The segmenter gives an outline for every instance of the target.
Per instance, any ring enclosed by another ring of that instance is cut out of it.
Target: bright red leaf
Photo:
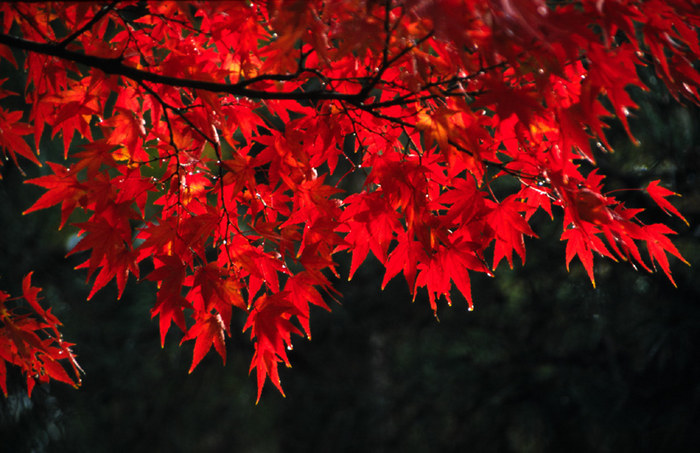
[[[688,221],[683,216],[666,198],[670,196],[678,196],[680,195],[659,185],[660,180],[656,180],[651,182],[650,182],[646,189],[647,193],[651,196],[655,203],[665,212],[670,215],[672,214],[678,217],[686,223],[686,225],[689,225]]]

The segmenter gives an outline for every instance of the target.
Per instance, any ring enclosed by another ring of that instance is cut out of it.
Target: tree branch
[[[0,43],[14,48],[52,56],[101,70],[107,74],[120,75],[138,82],[145,81],[177,87],[194,89],[218,93],[223,93],[255,99],[272,100],[284,100],[309,101],[332,100],[346,101],[352,104],[360,104],[365,96],[362,92],[355,94],[347,94],[324,90],[284,92],[265,91],[245,88],[247,81],[236,84],[219,83],[168,76],[134,68],[125,64],[122,58],[107,58],[84,54],[66,49],[59,44],[35,42],[0,33]]]
[[[76,39],[81,35],[90,29],[111,11],[117,5],[118,1],[114,0],[109,4],[104,6],[101,10],[96,13],[90,21],[89,21],[82,27],[58,43],[56,47],[64,48],[70,43]]]

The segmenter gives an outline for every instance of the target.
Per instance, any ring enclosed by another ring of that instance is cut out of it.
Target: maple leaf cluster
[[[616,116],[634,141],[626,118],[636,106],[626,90],[631,86],[644,87],[636,68],[650,65],[676,99],[699,103],[700,12],[691,0],[545,2],[541,0],[332,1],[280,0],[263,2],[213,2],[5,3],[1,5],[0,59],[24,78],[24,94],[1,90],[0,97],[24,96],[29,112],[0,108],[0,150],[18,166],[28,161],[41,165],[37,150],[44,132],[62,140],[65,154],[62,162],[49,162],[43,176],[26,181],[47,190],[25,213],[60,205],[62,227],[77,210],[88,220],[76,223],[81,238],[71,253],[85,252],[88,278],[94,277],[89,298],[114,279],[120,297],[130,275],[156,282],[157,294],[152,316],[158,318],[162,342],[173,324],[183,332],[182,341],[195,340],[191,372],[213,346],[225,361],[234,310],[242,312],[255,349],[250,371],[255,370],[260,393],[267,377],[282,392],[277,365],[288,365],[293,335],[310,336],[310,309],[336,297],[330,279],[340,274],[337,253],[351,255],[350,278],[370,253],[385,267],[383,285],[401,273],[412,291],[427,290],[431,307],[459,292],[471,307],[470,273],[494,274],[501,263],[526,260],[525,237],[536,237],[529,220],[538,209],[561,217],[567,266],[577,256],[594,283],[593,253],[653,271],[658,265],[672,281],[667,253],[684,260],[668,238],[674,231],[662,224],[645,224],[634,209],[604,191],[603,178],[595,169],[594,142],[611,151],[605,136],[606,121]],[[674,193],[652,181],[646,191],[664,212],[683,217],[666,199]],[[510,179],[512,190],[504,195],[491,186]],[[153,271],[142,277],[144,264]]]
[[[0,387],[6,397],[8,393],[6,380],[8,363],[19,368],[26,377],[27,389],[30,397],[36,382],[45,383],[52,379],[70,384],[76,387],[81,384],[80,368],[71,349],[72,344],[64,341],[59,331],[60,322],[56,316],[51,313],[51,309],[43,309],[39,303],[38,294],[42,289],[31,285],[32,272],[24,277],[22,284],[23,294],[22,298],[30,307],[13,306],[18,298],[13,298],[6,292],[0,290]],[[66,372],[63,363],[70,365],[73,376]]]

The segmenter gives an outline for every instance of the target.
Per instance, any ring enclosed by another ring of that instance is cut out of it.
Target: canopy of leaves
[[[636,68],[650,65],[677,100],[700,101],[700,74],[693,66],[700,56],[700,14],[691,1],[567,2],[474,0],[452,1],[319,2],[298,0],[261,2],[129,2],[57,4],[6,3],[1,6],[0,58],[15,66],[24,86],[0,91],[1,97],[23,96],[31,109],[1,108],[0,150],[17,165],[42,164],[38,147],[44,133],[63,140],[64,161],[48,163],[45,175],[27,181],[47,190],[25,213],[61,205],[61,226],[72,219],[81,236],[71,253],[88,252],[83,266],[93,282],[89,298],[114,279],[121,297],[130,275],[157,282],[157,302],[150,313],[158,317],[162,343],[173,324],[183,332],[182,341],[195,340],[191,372],[212,347],[225,359],[225,338],[231,334],[233,311],[241,310],[255,348],[250,368],[257,376],[258,400],[267,377],[282,392],[277,365],[288,365],[293,335],[310,336],[310,307],[336,297],[329,278],[339,275],[338,253],[351,254],[350,278],[371,251],[385,269],[384,285],[401,273],[413,295],[426,289],[432,309],[458,292],[472,308],[470,273],[495,274],[501,262],[526,261],[525,237],[536,237],[529,220],[540,209],[561,219],[567,269],[576,256],[594,284],[594,253],[651,271],[659,267],[673,283],[667,253],[684,260],[668,237],[674,231],[662,224],[644,224],[636,210],[605,191],[591,142],[612,150],[604,134],[606,118],[617,117],[633,141],[627,117],[636,106],[625,89],[643,85]],[[674,193],[651,180],[646,191],[664,212],[681,215],[666,199]]]

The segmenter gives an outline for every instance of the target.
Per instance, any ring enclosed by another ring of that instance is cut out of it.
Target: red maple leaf
[[[25,215],[32,212],[50,207],[55,205],[61,203],[61,228],[64,225],[70,215],[78,206],[84,206],[87,202],[87,190],[81,183],[77,181],[77,176],[75,172],[71,173],[70,170],[59,164],[48,162],[49,166],[54,173],[54,175],[43,176],[25,181],[27,183],[35,184],[48,190],[28,209],[23,212]]]
[[[526,211],[527,207],[524,203],[518,200],[516,195],[511,195],[499,203],[491,202],[487,200],[487,206],[492,209],[487,218],[488,223],[494,231],[494,236],[495,244],[494,248],[493,269],[495,270],[502,259],[506,258],[511,269],[513,268],[512,256],[513,252],[517,252],[524,265],[525,261],[525,252],[524,235],[535,237],[537,236],[523,217],[520,212]]]
[[[656,180],[649,183],[646,189],[647,193],[651,196],[655,203],[665,212],[670,215],[672,214],[678,217],[686,223],[686,225],[689,225],[688,221],[683,216],[666,198],[670,196],[680,196],[680,195],[663,187],[659,186],[660,180]]]
[[[195,320],[195,324],[190,328],[182,339],[181,343],[195,338],[195,343],[192,362],[189,372],[190,374],[213,346],[222,358],[224,365],[226,360],[225,335],[226,328],[220,314],[204,313]]]

